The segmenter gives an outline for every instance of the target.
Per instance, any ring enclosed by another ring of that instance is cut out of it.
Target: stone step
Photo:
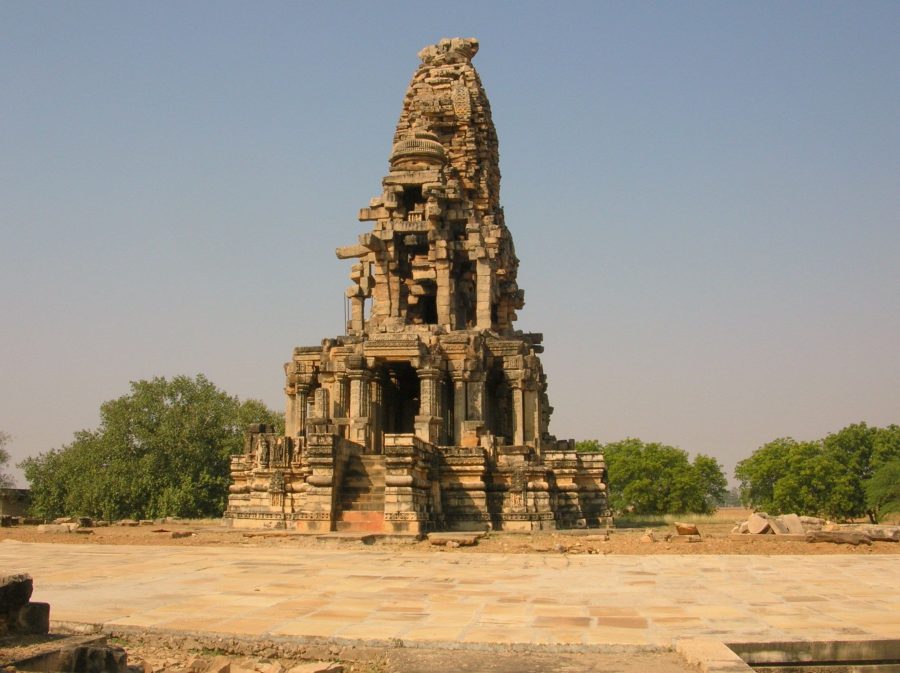
[[[335,522],[335,530],[339,532],[380,532],[384,530],[384,517],[382,511],[346,511],[341,514],[341,519]]]

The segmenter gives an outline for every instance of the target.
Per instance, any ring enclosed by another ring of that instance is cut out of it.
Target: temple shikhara
[[[406,93],[381,191],[358,216],[372,227],[353,244],[337,249],[337,257],[351,261],[347,333],[313,346],[295,348],[285,367],[286,423],[283,437],[265,425],[250,428],[243,453],[232,458],[232,484],[225,516],[234,527],[283,528],[305,532],[354,531],[417,535],[434,530],[530,530],[599,525],[607,513],[605,464],[601,455],[576,453],[573,440],[558,440],[547,431],[552,410],[540,358],[542,335],[514,330],[516,312],[524,306],[524,293],[517,283],[518,260],[501,205],[498,142],[485,92],[471,60],[479,48],[475,39],[446,39],[419,52],[421,62]]]

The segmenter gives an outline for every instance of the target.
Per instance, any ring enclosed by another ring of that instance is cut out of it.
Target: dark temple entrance
[[[382,428],[384,433],[414,433],[415,427],[415,416],[419,413],[420,397],[420,382],[416,371],[408,362],[392,362],[383,364],[380,379],[382,387]]]

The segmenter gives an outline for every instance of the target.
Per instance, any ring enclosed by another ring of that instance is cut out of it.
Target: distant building
[[[0,488],[0,515],[6,515],[22,517],[27,515],[30,504],[30,489],[4,488]]]

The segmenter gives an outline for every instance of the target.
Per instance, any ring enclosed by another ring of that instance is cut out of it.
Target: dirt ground
[[[320,670],[329,673],[433,673],[440,670],[485,673],[520,673],[524,671],[552,673],[686,673],[693,670],[675,652],[560,652],[505,648],[455,650],[424,648],[378,648],[350,645],[293,645],[264,641],[204,641],[188,635],[170,636],[151,633],[128,633],[109,638],[106,644],[123,648],[127,651],[129,673],[203,673],[223,670],[223,664],[228,663],[230,673],[313,673]],[[6,666],[9,662],[32,655],[48,641],[62,647],[62,635],[20,638],[16,644],[0,637],[0,667],[10,673],[19,669]]]
[[[449,547],[432,545],[426,540],[415,542],[378,542],[370,548],[381,550],[392,548],[440,553],[541,553],[641,555],[658,554],[678,555],[735,554],[791,555],[808,554],[900,554],[900,543],[875,542],[871,545],[858,545],[785,541],[774,535],[743,536],[737,541],[729,535],[734,523],[747,518],[748,510],[733,508],[720,510],[713,516],[692,519],[701,533],[700,542],[677,542],[674,525],[661,520],[644,522],[634,527],[619,527],[608,529],[608,540],[604,540],[605,529],[573,530],[524,534],[518,533],[492,532],[479,540],[476,546]],[[321,548],[325,545],[352,545],[355,549],[363,545],[358,541],[320,541],[316,537],[281,531],[236,530],[223,525],[221,520],[169,520],[162,522],[133,526],[115,525],[86,529],[90,532],[54,533],[39,532],[37,526],[16,526],[0,529],[0,539],[65,544],[107,544],[191,546],[218,545],[302,548]],[[642,542],[641,538],[647,528],[653,528],[657,542]],[[672,540],[664,540],[671,533]]]

